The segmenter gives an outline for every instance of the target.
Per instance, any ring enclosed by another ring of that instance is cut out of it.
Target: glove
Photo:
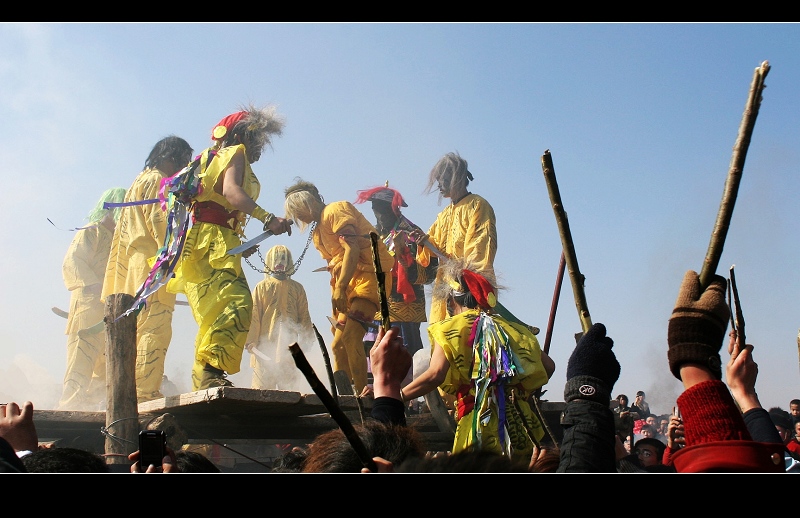
[[[569,359],[566,374],[567,380],[564,393],[565,403],[575,399],[587,399],[607,405],[611,399],[611,394],[613,387],[620,375],[620,365],[612,349],[614,341],[606,335],[606,329],[604,325],[596,322],[579,341]]]
[[[721,362],[719,351],[724,339],[730,313],[725,297],[727,285],[726,279],[718,275],[714,276],[708,288],[702,293],[698,274],[690,269],[685,275],[668,326],[668,358],[670,370],[677,379],[681,379],[680,368],[683,364],[692,363],[708,367],[717,379],[721,379]]]

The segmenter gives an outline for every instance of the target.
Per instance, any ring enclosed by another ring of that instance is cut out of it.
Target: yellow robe
[[[369,233],[377,232],[374,227],[352,203],[345,201],[338,201],[326,205],[314,230],[313,239],[315,247],[327,262],[331,278],[330,284],[332,292],[342,266],[345,250],[340,243],[338,233],[351,224],[359,236],[356,243],[360,246],[357,267],[347,286],[348,312],[357,312],[360,319],[371,322],[375,312],[380,306],[378,286]],[[363,340],[366,331],[362,326],[343,315],[334,314],[339,322],[346,322],[344,329],[335,330],[331,348],[333,359],[334,371],[343,370],[351,379],[358,395],[367,383],[367,363]],[[384,274],[386,294],[391,293],[392,287],[391,270],[395,260],[379,239],[379,260]]]
[[[123,293],[133,296],[149,275],[152,261],[164,243],[167,230],[167,214],[162,208],[160,202],[129,206],[121,208],[120,218],[115,230],[103,287],[103,301],[110,295]],[[163,397],[161,390],[167,351],[172,339],[172,320],[176,296],[162,287],[148,298],[145,306],[137,315],[136,363],[135,368],[137,399],[139,403]],[[158,199],[161,181],[167,174],[155,168],[146,168],[137,177],[126,193],[125,202]]]
[[[101,410],[98,405],[106,397],[105,383],[106,368],[105,361],[105,331],[100,331],[79,336],[78,332],[102,322],[105,311],[105,305],[101,296],[101,288],[111,246],[112,232],[101,223],[76,232],[62,263],[62,274],[65,286],[71,292],[69,315],[65,332],[68,336],[66,369],[61,397],[57,409],[62,410],[91,411]]]
[[[485,395],[476,394],[476,380],[479,376],[481,349],[478,344],[470,345],[469,340],[473,324],[481,313],[476,309],[472,309],[428,326],[428,334],[432,347],[441,347],[450,365],[444,381],[440,386],[441,390],[455,397],[457,410],[474,397],[474,408],[458,418],[452,453],[456,453],[475,446],[498,453],[504,453],[529,462],[533,447],[529,432],[538,442],[545,435],[542,425],[531,409],[528,401],[532,392],[547,383],[548,377],[541,360],[541,349],[537,339],[527,327],[506,320],[498,315],[491,315],[492,322],[507,336],[507,342],[516,371],[508,371],[509,376],[504,386],[505,398],[505,442],[501,439],[499,417],[502,409],[498,406],[499,394],[496,384],[490,385]],[[499,341],[487,340],[482,343],[483,351],[491,351],[493,357],[499,356]]]
[[[251,388],[264,389],[299,390],[298,382],[304,381],[302,374],[296,366],[288,350],[289,346],[296,342],[304,351],[308,351],[316,341],[309,312],[307,296],[302,284],[288,277],[281,279],[268,275],[264,279],[258,282],[253,290],[253,301],[254,305],[251,324],[246,343],[251,344],[271,360],[267,361],[255,354],[251,355],[250,364],[254,369]]]
[[[195,361],[192,374],[193,390],[198,389],[202,375],[202,371],[206,363],[229,374],[234,374],[240,371],[245,342],[250,327],[253,307],[252,295],[242,268],[240,254],[230,255],[226,251],[242,244],[241,237],[246,216],[241,212],[233,230],[213,223],[195,222],[188,231],[179,263],[175,270],[175,277],[168,282],[167,289],[173,293],[185,293],[199,328],[195,341]],[[215,191],[214,187],[223,175],[236,151],[244,145],[221,148],[208,164],[208,150],[204,150],[200,168],[201,191],[195,201],[214,201],[228,210],[235,210],[222,195]],[[246,159],[242,188],[253,200],[257,200],[260,190],[260,184]]]
[[[468,258],[471,270],[479,272],[495,285],[494,261],[497,249],[497,237],[495,213],[488,201],[476,194],[468,194],[456,203],[451,203],[440,212],[428,232],[430,242],[449,258]],[[446,300],[432,297],[429,321],[435,323],[447,317]],[[426,247],[419,247],[417,251],[417,260],[423,267],[429,264],[432,252]],[[437,273],[435,284],[441,282],[442,270]]]

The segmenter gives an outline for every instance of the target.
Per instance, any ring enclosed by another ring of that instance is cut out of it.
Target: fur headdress
[[[451,259],[440,262],[439,268],[442,272],[442,282],[434,284],[433,295],[436,298],[446,299],[450,294],[456,297],[471,295],[482,310],[488,311],[496,306],[499,287],[493,285],[479,272],[469,267],[465,259]]]

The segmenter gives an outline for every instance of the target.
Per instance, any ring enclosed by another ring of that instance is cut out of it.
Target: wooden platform
[[[309,442],[321,433],[338,427],[316,394],[303,394],[293,391],[265,390],[231,387],[220,387],[162,398],[137,405],[140,428],[146,428],[149,421],[165,414],[172,414],[189,436],[189,442],[263,441],[286,442]],[[41,441],[57,441],[61,444],[85,445],[94,451],[102,452],[105,439],[106,413],[45,410],[36,410],[34,420]],[[339,396],[339,405],[353,424],[360,424],[362,412],[368,418],[371,408],[371,399],[361,399],[362,410],[355,396]],[[424,414],[420,416],[411,416],[408,423],[419,427],[435,442],[447,437],[437,437],[438,429],[430,416]],[[108,431],[113,434],[113,424]]]
[[[316,394],[304,394],[292,391],[266,390],[232,387],[220,387],[167,397],[139,404],[137,418],[143,430],[151,421],[167,414],[171,415],[188,437],[186,444],[236,445],[236,449],[277,444],[305,445],[323,432],[339,427]],[[78,447],[104,454],[106,433],[114,434],[113,422],[106,430],[106,413],[44,410],[35,410],[34,421],[41,441],[57,441],[57,445]],[[408,416],[408,424],[419,429],[425,437],[428,449],[432,451],[448,451],[452,445],[452,434],[441,431],[430,413]],[[371,399],[366,398],[359,400],[353,396],[339,396],[339,405],[353,424],[359,424],[370,415]],[[543,402],[542,410],[557,440],[561,441],[561,431],[557,421],[564,404]]]

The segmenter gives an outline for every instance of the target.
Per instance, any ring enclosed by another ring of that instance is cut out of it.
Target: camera
[[[139,432],[139,465],[142,470],[146,470],[149,465],[153,465],[157,467],[161,467],[163,458],[166,454],[166,433],[162,430],[144,430]]]

